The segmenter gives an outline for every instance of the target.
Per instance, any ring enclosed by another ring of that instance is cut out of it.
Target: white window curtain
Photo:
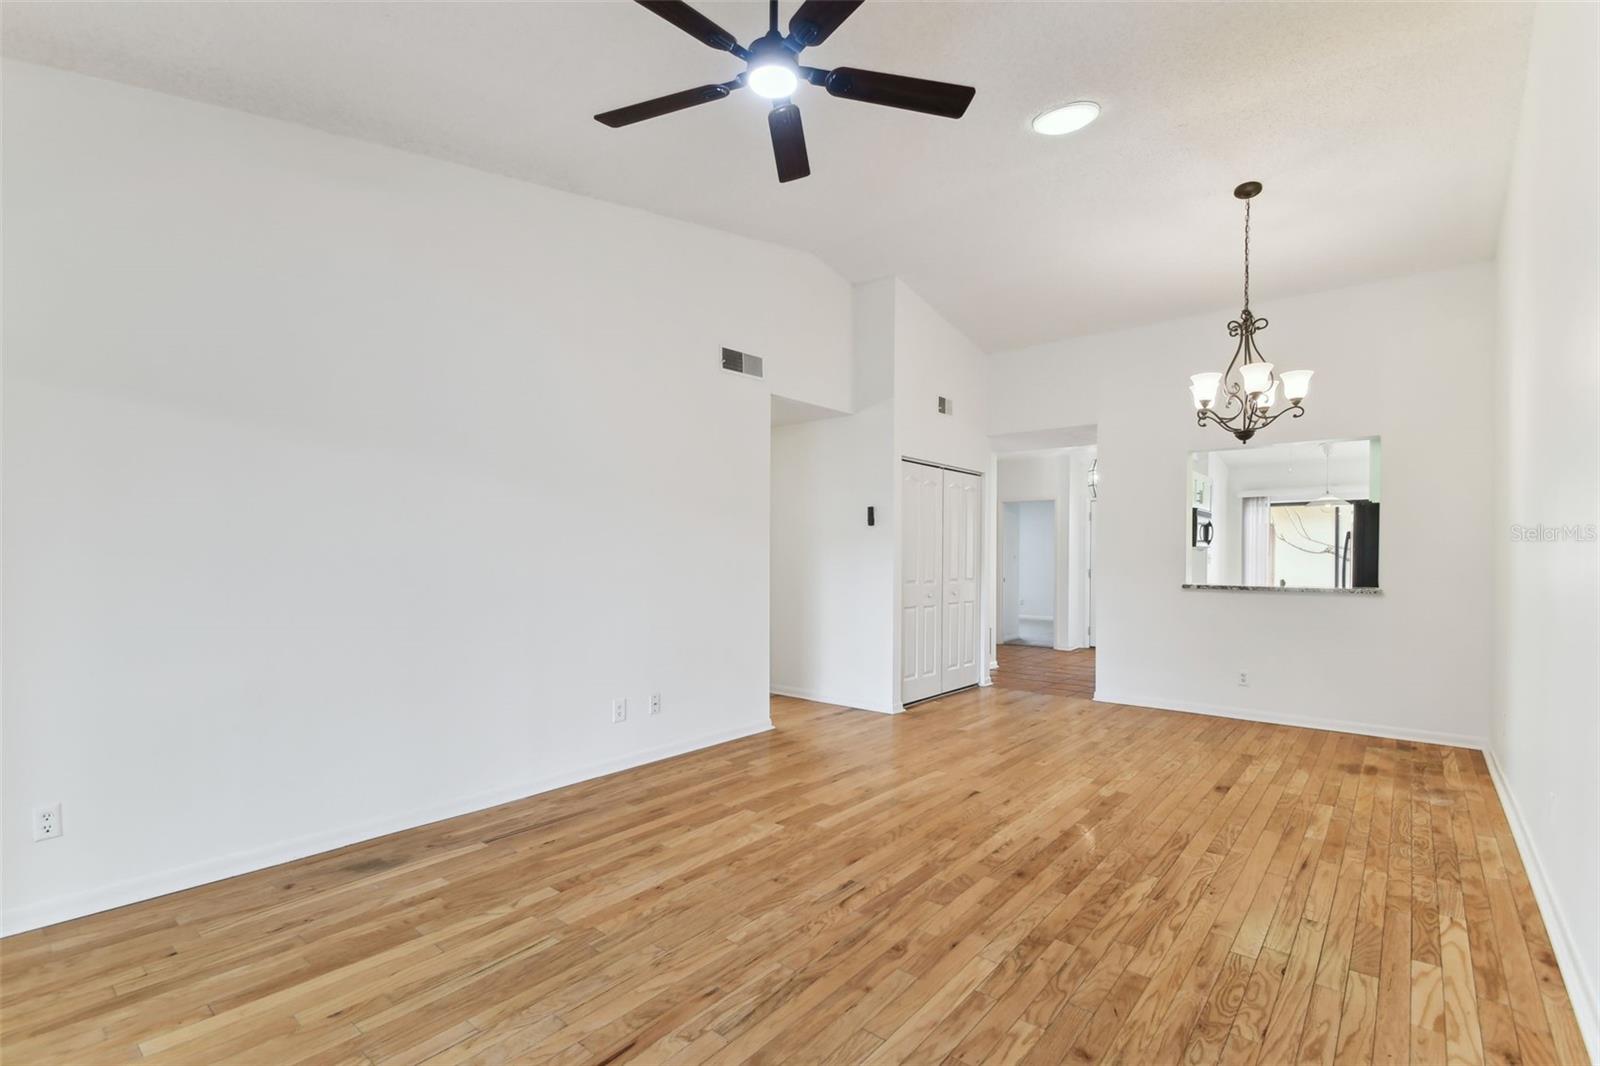
[[[1269,498],[1265,496],[1247,496],[1242,498],[1242,549],[1243,553],[1242,584],[1249,586],[1266,586],[1271,584],[1271,539]]]

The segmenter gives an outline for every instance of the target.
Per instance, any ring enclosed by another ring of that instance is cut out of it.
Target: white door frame
[[[1091,497],[1087,502],[1087,511],[1085,531],[1085,647],[1096,648],[1095,625],[1094,573],[1095,531],[1094,521],[1097,500]]]

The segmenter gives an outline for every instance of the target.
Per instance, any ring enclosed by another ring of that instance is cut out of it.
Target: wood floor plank
[[[997,1063],[1579,1063],[1587,1061],[1550,943],[1482,756],[1465,750],[1092,702],[1094,653],[1003,646],[994,687],[956,694],[892,717],[773,697],[775,731],[256,873],[0,941],[0,1053],[8,1065],[122,1063],[499,1063],[588,1064]]]

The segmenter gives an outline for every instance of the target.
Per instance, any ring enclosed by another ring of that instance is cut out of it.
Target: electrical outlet
[[[627,700],[625,697],[612,700],[612,723],[618,723],[626,722],[627,717]]]
[[[653,716],[661,714],[661,696],[658,692],[650,697],[649,713]]]
[[[1249,685],[1248,673],[1242,671],[1238,673],[1237,682],[1238,686],[1243,687],[1248,687]]]
[[[35,807],[33,811],[33,840],[38,841],[55,838],[62,835],[62,810],[60,802],[51,805]]]

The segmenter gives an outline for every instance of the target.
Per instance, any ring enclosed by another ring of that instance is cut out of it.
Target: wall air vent
[[[937,409],[939,414],[948,415],[953,413],[953,404],[949,399],[940,395],[937,399]]]
[[[721,351],[721,365],[724,370],[757,378],[764,378],[763,361],[761,357],[724,347]]]

